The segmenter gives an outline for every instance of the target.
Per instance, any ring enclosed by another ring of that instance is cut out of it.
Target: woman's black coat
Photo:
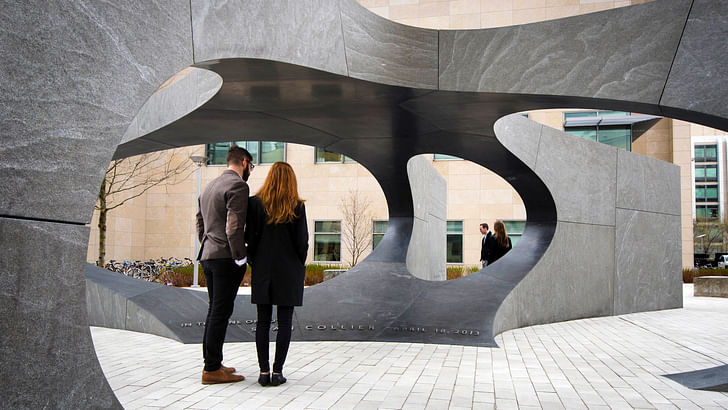
[[[269,304],[281,306],[301,306],[303,301],[303,293],[305,270],[305,264],[308,248],[308,232],[306,218],[305,207],[302,202],[295,208],[295,219],[291,223],[271,224],[267,223],[267,216],[261,201],[256,195],[249,199],[246,221],[246,229],[245,236],[248,248],[248,261],[252,268],[252,291],[251,302],[255,304]]]
[[[490,253],[491,258],[488,262],[489,265],[499,259],[507,253],[512,247],[512,245],[510,237],[507,237],[508,243],[507,247],[501,247],[498,243],[496,235],[493,235],[492,238],[493,238],[492,242],[493,246]]]

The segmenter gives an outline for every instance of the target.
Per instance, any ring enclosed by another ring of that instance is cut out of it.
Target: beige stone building
[[[265,141],[252,141],[244,144],[256,154],[257,165],[249,181],[252,194],[260,187],[273,160],[285,160],[292,165],[298,177],[300,194],[306,200],[310,235],[309,261],[326,260],[347,265],[351,256],[340,233],[343,216],[342,201],[355,193],[361,202],[368,202],[373,232],[368,233],[375,244],[385,228],[388,215],[384,196],[376,181],[364,167],[340,155],[323,152],[314,147]],[[617,145],[638,153],[673,163],[681,167],[683,266],[692,266],[693,244],[692,220],[695,212],[695,192],[691,137],[726,136],[724,132],[672,119],[655,119],[639,124],[650,124],[649,128],[630,125],[637,113],[598,112],[594,110],[571,110],[566,109],[526,112],[530,119],[555,128],[574,132],[582,136]],[[159,186],[108,214],[107,259],[136,260],[163,257],[192,257],[194,245],[194,217],[196,210],[196,170],[178,184]],[[480,244],[479,223],[504,219],[515,243],[526,219],[525,208],[518,194],[500,177],[476,164],[433,153],[427,156],[447,182],[448,262],[453,264],[478,265]],[[438,29],[475,29],[528,23],[570,16],[646,2],[642,0],[623,1],[573,0],[358,0],[362,5],[381,16],[403,24]],[[220,174],[225,166],[216,164],[224,153],[224,146],[195,146],[169,152],[179,160],[194,155],[210,156],[210,164],[200,167],[202,186]],[[615,126],[598,128],[589,118],[581,118],[582,127],[571,127],[569,123],[580,117],[611,116],[617,117]],[[97,215],[94,215],[88,253],[88,261],[96,261],[98,244]]]

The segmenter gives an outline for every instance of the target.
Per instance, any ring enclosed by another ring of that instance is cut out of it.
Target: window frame
[[[332,151],[327,150],[326,148],[315,146],[314,149],[314,164],[352,164],[357,162],[350,157],[340,153]],[[340,160],[334,161],[319,161],[319,150],[340,156]]]
[[[388,219],[382,220],[372,219],[372,252],[383,238],[388,228]],[[376,224],[384,222],[384,228],[383,232],[377,232],[375,228],[378,225]],[[375,239],[379,236],[379,240]]]
[[[446,220],[446,264],[452,265],[453,264],[464,264],[464,220]],[[450,238],[455,236],[459,236],[460,242],[460,261],[452,261],[449,259],[450,255]],[[450,231],[449,226],[451,222],[460,222],[460,231],[456,232],[454,231]]]
[[[253,160],[254,165],[270,165],[278,161],[286,161],[287,155],[287,143],[280,141],[256,140],[245,140],[241,141],[234,141],[234,143],[249,151],[248,144],[251,143],[257,143],[257,148],[254,154],[252,151]],[[275,143],[279,143],[283,144],[282,150],[283,154],[283,158],[272,162],[261,162],[261,147],[264,142]],[[212,167],[228,165],[224,161],[224,156],[223,159],[223,163],[210,163],[215,159],[210,154],[210,146],[218,144],[224,144],[226,147],[225,153],[229,149],[231,142],[218,142],[209,144],[205,144],[205,155],[208,159],[206,165]]]
[[[522,236],[525,231],[527,224],[527,220],[523,219],[503,219],[502,221],[506,226],[506,232],[509,238],[511,238],[512,245],[514,248],[520,240]],[[508,224],[511,223],[520,223],[523,222],[523,229],[519,232],[515,233],[510,231]]]
[[[312,261],[315,263],[323,262],[326,263],[341,263],[342,255],[341,226],[342,220],[338,219],[317,219],[313,221],[314,229],[313,236],[314,234],[312,257]],[[317,259],[317,235],[338,235],[339,240],[338,245],[338,252],[339,260],[323,260]],[[337,232],[333,231],[329,232],[330,231],[321,232],[317,231],[317,222],[339,222],[339,231]]]

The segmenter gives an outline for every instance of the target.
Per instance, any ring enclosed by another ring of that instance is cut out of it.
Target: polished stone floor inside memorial
[[[728,364],[728,299],[692,296],[692,285],[684,285],[684,308],[548,324],[507,331],[495,338],[500,348],[488,348],[406,343],[350,342],[292,342],[284,372],[289,382],[283,386],[262,388],[258,385],[255,347],[253,343],[232,343],[225,346],[225,364],[236,367],[248,379],[236,384],[204,386],[199,383],[202,362],[200,345],[183,344],[156,336],[119,330],[93,327],[91,331],[101,366],[117,397],[125,408],[206,409],[259,408],[312,409],[487,408],[722,408],[728,408],[728,393],[689,389],[663,375],[705,369]]]

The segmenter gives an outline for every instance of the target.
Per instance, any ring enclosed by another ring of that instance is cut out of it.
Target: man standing
[[[479,228],[481,233],[483,237],[481,241],[481,247],[480,260],[483,268],[486,267],[491,257],[492,243],[493,238],[492,234],[489,230],[489,227],[487,223],[481,223]]]
[[[233,144],[226,154],[227,168],[223,173],[208,184],[198,199],[197,228],[201,249],[197,259],[201,261],[206,280],[209,299],[209,305],[203,340],[204,369],[202,373],[202,384],[211,384],[243,381],[245,376],[233,374],[236,368],[222,366],[222,352],[228,321],[233,311],[235,298],[246,268],[247,257],[244,236],[244,232],[249,192],[249,188],[246,182],[253,167],[251,154],[246,150]]]

